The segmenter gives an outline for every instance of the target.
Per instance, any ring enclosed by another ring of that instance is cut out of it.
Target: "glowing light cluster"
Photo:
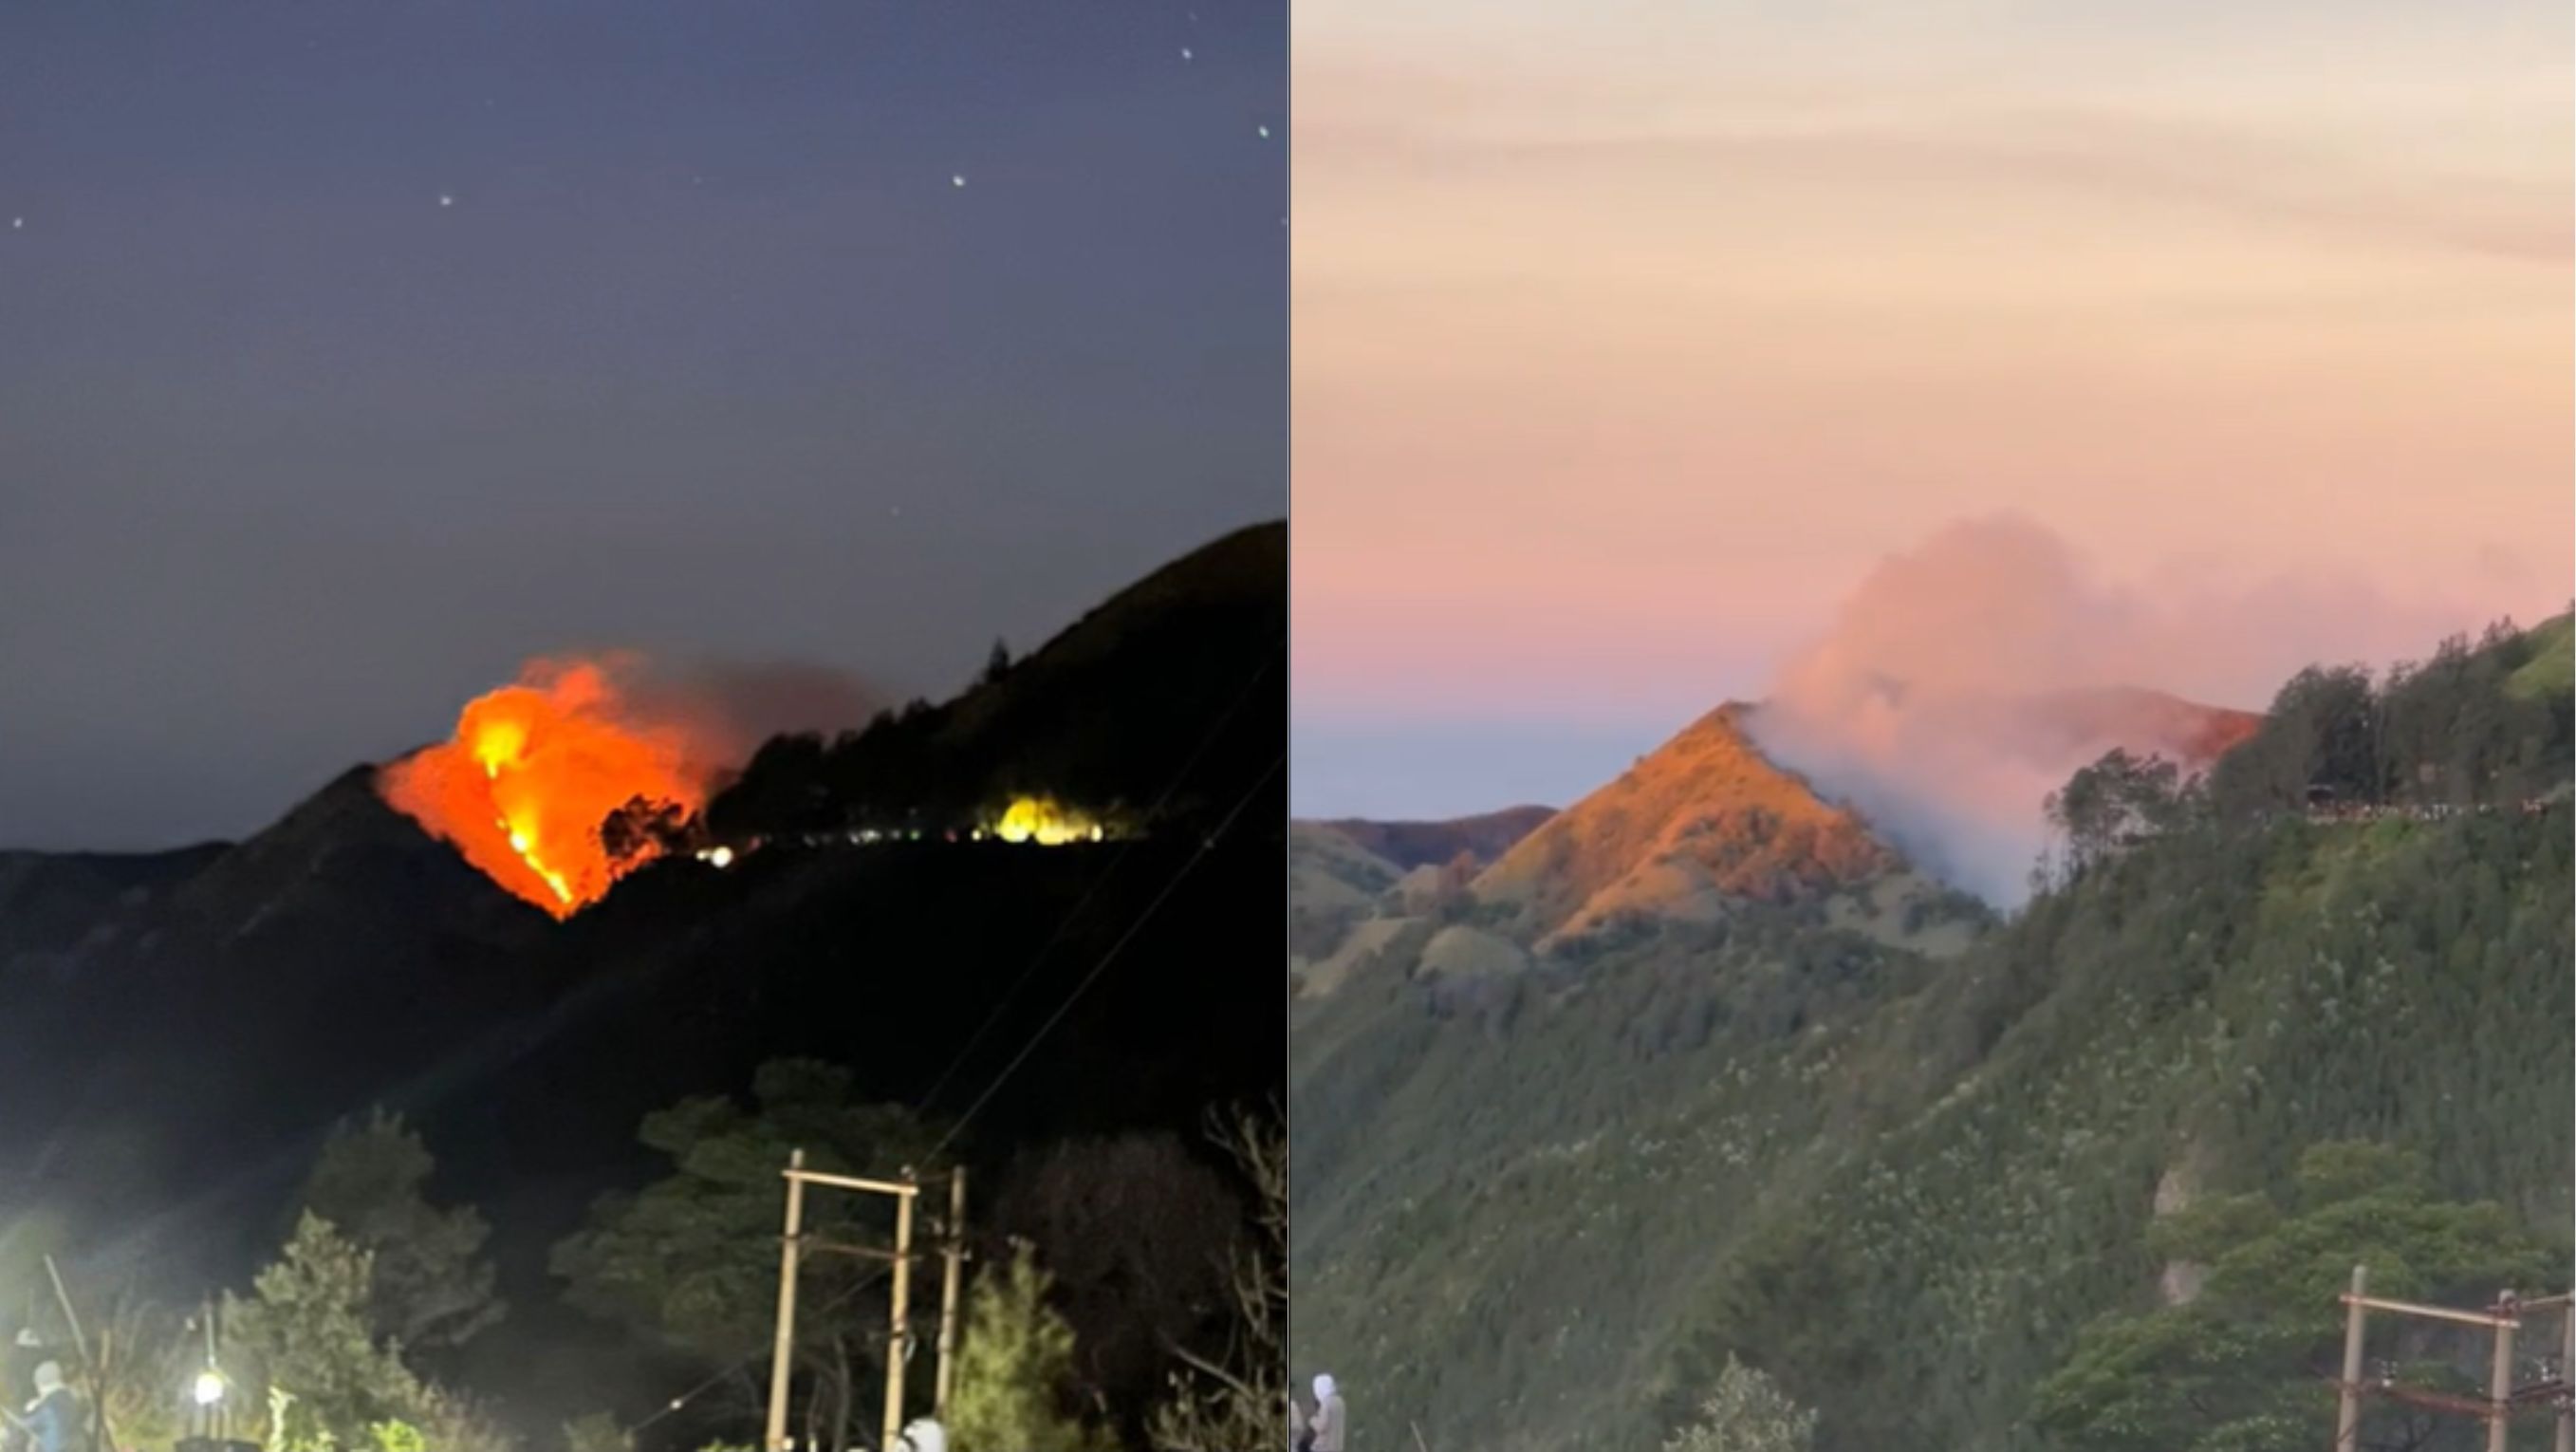
[[[1007,842],[1052,846],[1105,840],[1103,825],[1046,797],[1022,797],[1013,801],[997,821],[987,829],[991,835]]]

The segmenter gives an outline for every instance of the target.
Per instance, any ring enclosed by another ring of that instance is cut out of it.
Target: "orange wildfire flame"
[[[600,839],[600,823],[639,795],[695,814],[704,804],[711,770],[686,728],[637,719],[617,686],[615,662],[539,661],[525,668],[518,683],[489,693],[466,705],[452,740],[396,763],[383,773],[379,787],[389,803],[456,847],[467,860],[504,888],[561,918],[604,896],[618,876],[647,860],[649,849],[622,863],[612,862]]]

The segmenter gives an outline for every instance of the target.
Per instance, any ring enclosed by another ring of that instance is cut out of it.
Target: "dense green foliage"
[[[1300,1370],[1332,1370],[1371,1422],[1420,1421],[1436,1447],[1650,1447],[1688,1423],[1731,1359],[1760,1369],[1818,1416],[1818,1452],[1911,1448],[2025,1452],[2066,1446],[2033,1425],[2035,1390],[2064,1367],[2080,1330],[2108,1313],[2152,1311],[2169,1270],[2158,1215],[2219,1196],[2294,1197],[2300,1158],[2320,1142],[2359,1138],[2422,1154],[2436,1198],[2497,1204],[2501,1223],[2535,1231],[2569,1222],[2576,897],[2570,805],[2524,773],[2531,758],[2488,710],[2539,656],[2528,635],[2438,657],[2391,692],[2381,767],[2439,763],[2432,785],[2471,780],[2508,810],[2318,822],[2297,810],[2195,810],[2135,832],[2118,793],[2096,818],[2113,850],[1945,962],[1836,926],[1823,907],[1742,909],[1723,928],[1642,927],[1588,962],[1468,985],[1415,979],[1409,955],[1392,952],[1297,1009],[1292,1031],[1294,1353]],[[2264,730],[2301,745],[2298,769],[2222,767],[2273,807],[2301,806],[2317,760],[2354,770],[2343,707]],[[2348,690],[2311,680],[2283,692],[2288,707]],[[2448,701],[2452,735],[2421,725]],[[2486,681],[2452,695],[2423,682]]]
[[[2474,644],[2462,635],[2444,641],[2427,661],[2397,665],[2377,680],[2359,666],[2302,671],[2281,689],[2256,736],[2224,757],[2210,776],[2209,795],[2219,812],[2239,816],[2300,809],[2316,801],[2421,806],[2515,805],[2565,782],[2576,750],[2576,697],[2566,688],[2571,648],[2568,616],[2526,632],[2500,622]]]
[[[282,1426],[271,1430],[290,1444],[307,1445],[329,1438],[344,1446],[360,1444],[368,1427],[407,1412],[422,1394],[420,1383],[372,1324],[372,1256],[318,1217],[307,1212],[276,1263],[259,1273],[252,1298],[235,1303],[226,1318],[261,1385],[269,1392],[283,1391],[293,1398]]]
[[[2434,1196],[2419,1159],[2367,1144],[2334,1142],[2312,1149],[2302,1160],[2287,1199],[2251,1194],[2204,1199],[2152,1227],[2151,1247],[2206,1274],[2194,1297],[2142,1311],[2110,1315],[2084,1329],[2067,1364],[2035,1389],[2034,1420],[2067,1452],[2302,1452],[2331,1443],[2345,1319],[2336,1301],[2355,1263],[2370,1268],[2369,1294],[2431,1304],[2483,1306],[2502,1288],[2565,1287],[2570,1268],[2563,1236],[2544,1239],[2497,1204],[2443,1202]],[[2383,1316],[2376,1350],[2401,1353],[2406,1384],[2466,1397],[2485,1388],[2482,1338]],[[2483,1443],[2483,1429],[2470,1420],[2377,1398],[2365,1404],[2360,1446],[2465,1452]]]
[[[228,1300],[226,1368],[241,1399],[268,1410],[263,1441],[280,1452],[330,1452],[372,1448],[384,1452],[509,1452],[511,1442],[473,1409],[470,1403],[420,1376],[404,1359],[401,1346],[375,1321],[374,1255],[308,1211],[274,1263],[257,1276],[252,1296]]]
[[[436,1208],[423,1193],[435,1165],[421,1138],[398,1117],[378,1109],[361,1123],[339,1127],[327,1142],[302,1194],[302,1209],[330,1223],[372,1258],[370,1321],[403,1346],[415,1350],[458,1345],[501,1318],[504,1309],[494,1292],[494,1268],[480,1255],[490,1229],[474,1207]]]
[[[1075,1452],[1103,1445],[1076,1409],[1066,1405],[1073,1374],[1075,1339],[1072,1330],[1048,1302],[1052,1279],[1038,1266],[1033,1246],[1014,1245],[1010,1258],[981,1272],[969,1293],[947,1431],[957,1452],[1012,1452],[1032,1448],[1060,1448]]]

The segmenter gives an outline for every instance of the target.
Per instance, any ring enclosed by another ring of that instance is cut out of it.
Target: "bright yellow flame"
[[[565,875],[546,866],[535,850],[533,821],[526,825],[515,825],[505,818],[497,823],[506,834],[510,848],[550,889],[560,904],[569,907],[576,900]]]
[[[496,779],[504,767],[518,765],[525,754],[528,733],[524,722],[503,718],[484,722],[473,738],[474,757],[483,767],[487,778]]]
[[[1101,841],[1104,835],[1100,826],[1046,797],[1023,797],[1014,801],[991,830],[1001,840],[1013,843],[1033,843],[1046,846],[1063,845],[1080,841]]]

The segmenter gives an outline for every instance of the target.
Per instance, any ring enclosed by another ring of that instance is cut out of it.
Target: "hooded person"
[[[1312,1452],[1346,1452],[1346,1410],[1334,1378],[1328,1374],[1318,1374],[1313,1381],[1316,1406],[1310,1422]]]
[[[46,1361],[36,1368],[32,1379],[37,1396],[27,1404],[25,1419],[31,1452],[77,1452],[83,1443],[81,1420],[76,1398],[68,1386],[58,1362]]]

